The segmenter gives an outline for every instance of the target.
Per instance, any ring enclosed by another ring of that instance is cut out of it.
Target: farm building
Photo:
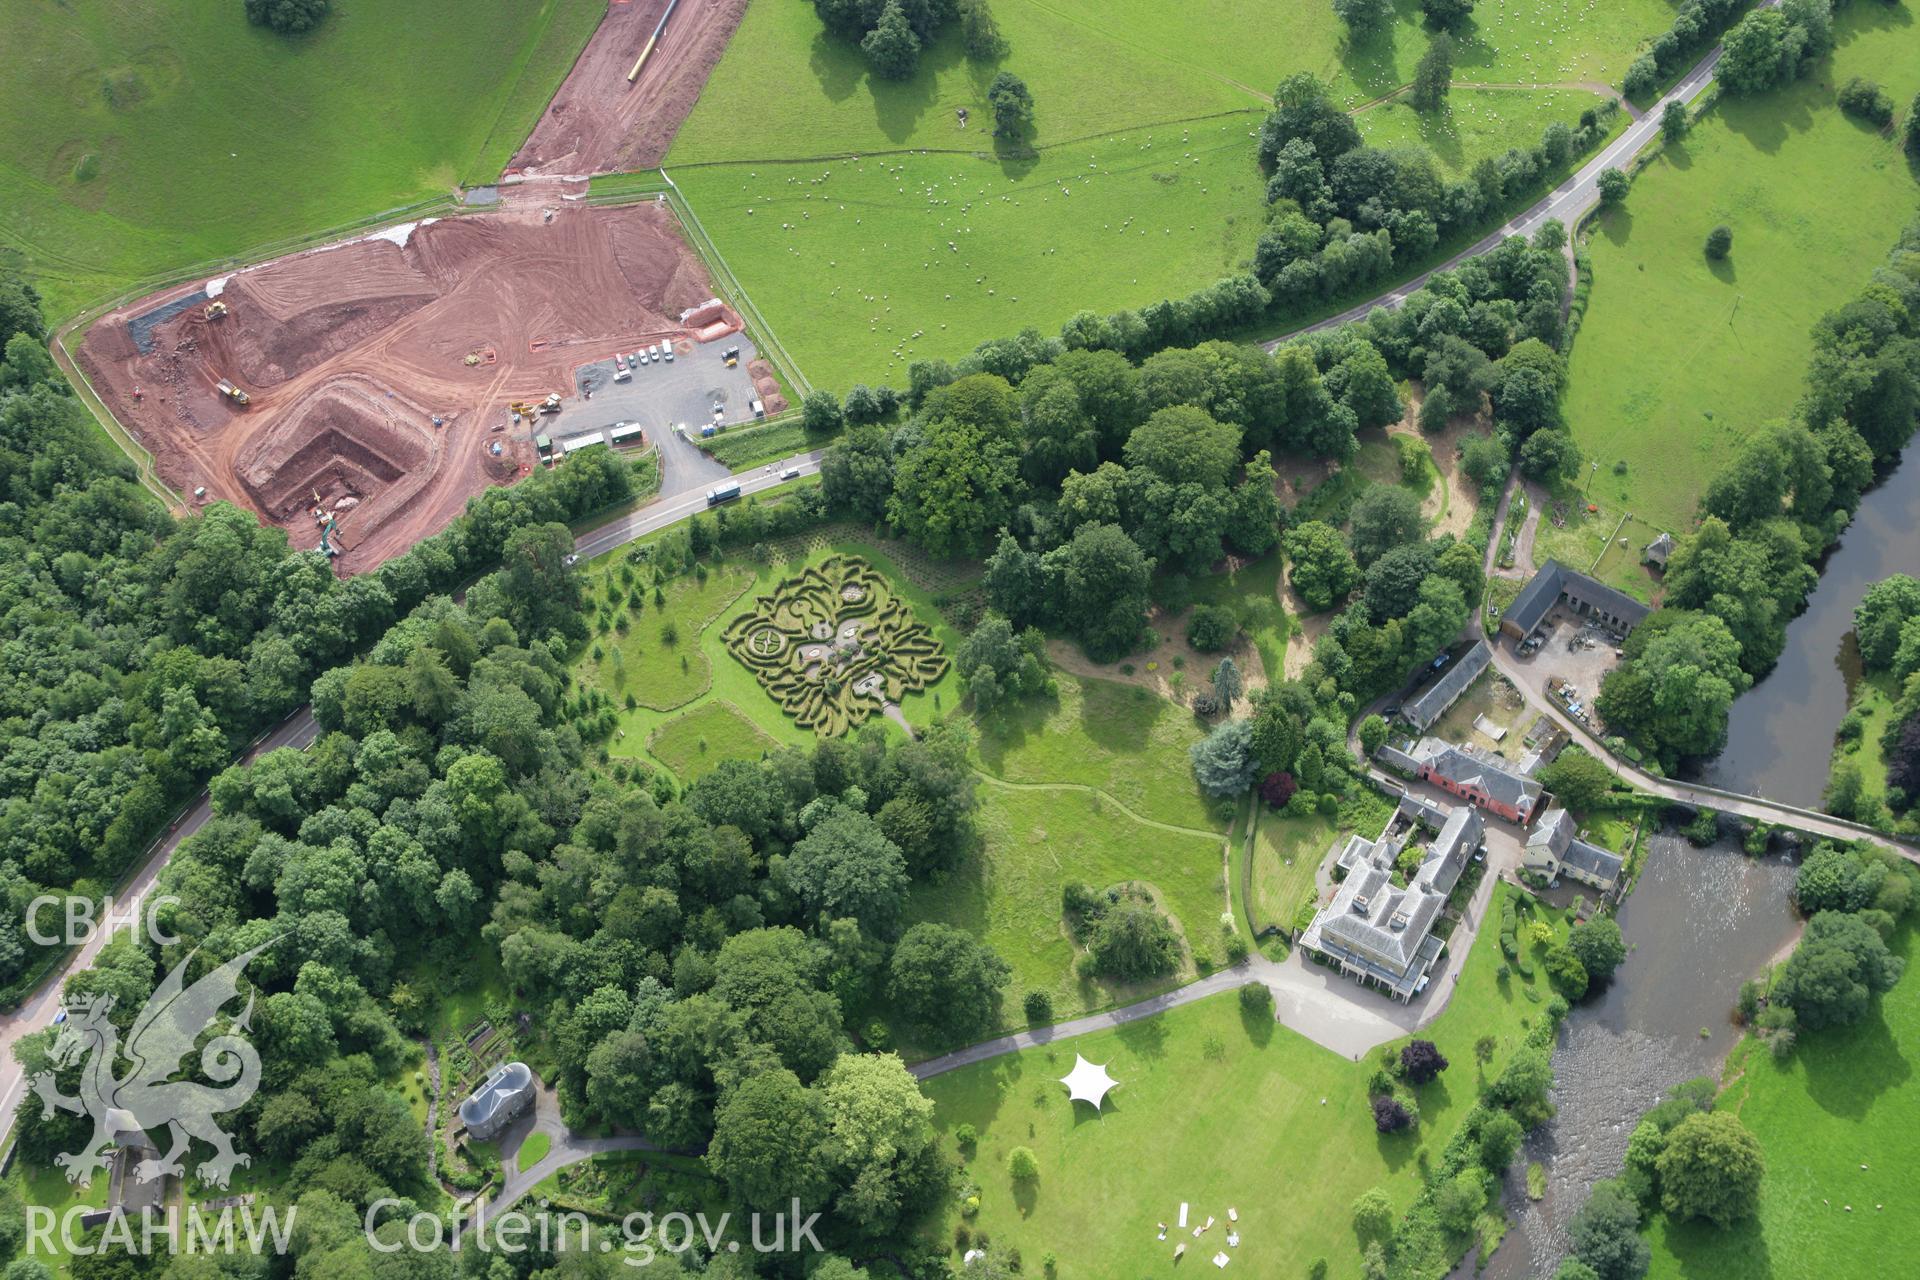
[[[1401,714],[1416,730],[1424,732],[1450,708],[1489,664],[1493,653],[1486,641],[1478,641],[1453,666],[1416,698],[1406,704]]]
[[[1429,738],[1422,738],[1407,756],[1421,779],[1509,821],[1522,825],[1530,821],[1543,789],[1539,782],[1519,772],[1517,767],[1499,756]]]
[[[1649,614],[1649,606],[1583,573],[1575,571],[1551,559],[1529,581],[1501,616],[1500,630],[1516,640],[1524,640],[1545,619],[1556,605],[1565,604],[1573,613],[1619,632],[1628,632]]]
[[[1668,560],[1675,547],[1675,541],[1670,533],[1662,532],[1643,549],[1643,561],[1663,569],[1667,566]]]

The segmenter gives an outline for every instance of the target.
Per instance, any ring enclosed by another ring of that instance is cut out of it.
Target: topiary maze
[[[735,618],[722,635],[729,651],[754,673],[764,688],[798,725],[831,736],[845,731],[909,692],[925,690],[948,670],[949,661],[935,635],[892,590],[885,578],[864,560],[838,554],[781,582],[771,595],[756,598],[751,609]]]

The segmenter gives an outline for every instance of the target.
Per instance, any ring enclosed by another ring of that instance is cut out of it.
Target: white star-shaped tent
[[[1070,1101],[1085,1101],[1100,1109],[1105,1094],[1118,1084],[1108,1073],[1104,1064],[1095,1066],[1076,1053],[1075,1065],[1071,1072],[1059,1080],[1069,1088]]]

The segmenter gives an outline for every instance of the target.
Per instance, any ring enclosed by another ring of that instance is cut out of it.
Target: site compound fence
[[[795,360],[749,294],[677,185],[662,167],[658,183],[638,174],[630,184],[607,182],[600,191],[589,193],[586,202],[596,205],[621,205],[649,198],[664,199],[673,210],[687,234],[691,246],[708,269],[718,294],[740,314],[757,349],[772,363],[781,381],[792,391],[794,405],[813,389]]]

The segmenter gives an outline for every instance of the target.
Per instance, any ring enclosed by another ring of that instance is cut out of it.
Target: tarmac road
[[[68,976],[90,966],[110,936],[101,930],[72,952],[64,963],[48,975],[16,1009],[0,1017],[0,1147],[10,1135],[16,1107],[26,1089],[24,1074],[12,1051],[24,1036],[47,1027],[60,1008],[62,987]],[[679,522],[707,508],[704,489],[659,498],[643,508],[587,532],[576,540],[576,553],[586,560]],[[184,840],[198,831],[211,818],[210,797],[202,790],[183,815],[153,847],[139,870],[115,895],[115,910],[150,891],[160,872]],[[286,746],[306,749],[320,734],[309,707],[301,708],[252,744],[239,762],[246,763],[269,751]],[[744,495],[764,493],[789,482],[787,470],[797,471],[795,478],[817,474],[824,451],[815,450],[738,477]],[[46,911],[40,927],[48,932],[60,928],[58,911]],[[683,448],[695,449],[688,441],[678,441]]]
[[[15,1109],[26,1088],[24,1072],[12,1053],[21,1037],[48,1026],[61,1005],[61,987],[69,975],[91,966],[111,935],[102,928],[85,941],[14,1010],[0,1018],[0,1146],[10,1133]],[[204,790],[152,849],[145,863],[114,895],[115,916],[122,914],[122,904],[141,900],[151,891],[160,870],[183,840],[197,832],[211,817],[210,799]],[[250,762],[268,751],[288,746],[304,749],[314,741],[320,731],[308,708],[303,707],[253,743],[239,762]],[[41,915],[40,929],[52,933],[63,927],[59,910],[49,909]]]
[[[1700,61],[1639,119],[1632,122],[1622,135],[1542,199],[1481,240],[1432,269],[1358,305],[1263,344],[1269,352],[1300,334],[1319,331],[1363,319],[1376,307],[1396,307],[1425,284],[1432,275],[1455,268],[1463,262],[1492,250],[1508,237],[1530,236],[1549,220],[1559,220],[1571,232],[1579,219],[1599,202],[1598,179],[1602,171],[1625,167],[1660,130],[1660,117],[1669,102],[1691,103],[1708,87],[1724,47],[1717,43]],[[1760,8],[1770,7],[1779,0],[1767,0]]]

